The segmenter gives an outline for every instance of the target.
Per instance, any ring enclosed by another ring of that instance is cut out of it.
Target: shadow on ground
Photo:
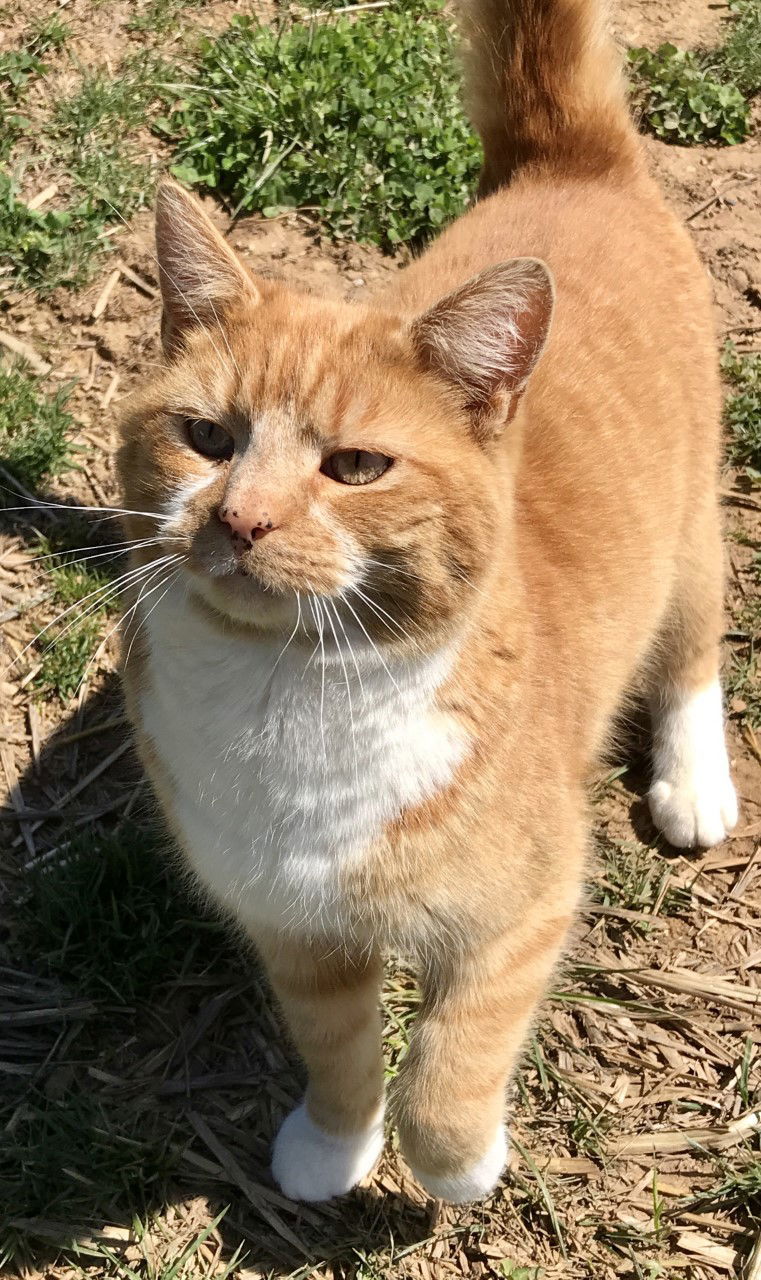
[[[365,1257],[381,1249],[399,1265],[407,1249],[431,1237],[431,1207],[390,1156],[374,1185],[332,1205],[298,1206],[281,1197],[269,1175],[270,1144],[281,1119],[302,1095],[303,1078],[249,947],[187,891],[131,747],[116,676],[110,675],[74,710],[61,710],[30,767],[24,706],[10,707],[8,743],[20,745],[17,805],[0,810],[0,1070],[4,1080],[0,1109],[0,1268],[43,1270],[52,1259],[108,1258],[114,1275],[147,1261],[139,1243],[156,1217],[170,1221],[173,1244],[186,1239],[187,1258],[207,1245],[210,1222],[220,1261],[278,1275],[303,1274],[328,1261],[340,1275],[355,1275]],[[55,548],[72,547],[71,516],[0,512],[0,522],[29,548],[38,542],[40,523]],[[405,1048],[407,1019],[415,1013],[414,987],[397,978],[390,1044],[390,1071]],[[656,894],[649,864],[640,877],[623,842],[620,892],[626,904],[648,904]],[[545,1203],[524,1194],[516,1203],[532,1229],[547,1216]],[[613,764],[641,758],[642,731],[623,737]],[[636,799],[631,814],[637,834],[650,845],[653,835],[642,800]],[[597,978],[601,1000],[626,1002],[626,990],[613,978]],[[631,911],[604,907],[611,929],[631,930]],[[637,762],[627,776],[627,789],[641,792],[647,781]],[[101,524],[92,541],[119,537]],[[456,1212],[449,1233],[460,1231]]]
[[[187,1230],[189,1250],[202,1247],[206,1224],[223,1213],[213,1235],[226,1258],[241,1248],[248,1264],[285,1274],[327,1259],[351,1266],[364,1250],[416,1242],[429,1234],[426,1204],[361,1190],[337,1206],[298,1207],[280,1196],[269,1177],[270,1144],[281,1118],[302,1094],[303,1082],[253,957],[246,945],[187,892],[131,747],[116,677],[110,675],[75,711],[62,710],[33,767],[19,770],[17,805],[1,810],[0,1072],[3,1076],[0,1159],[0,1266],[39,1269],[63,1251],[82,1259],[107,1252],[128,1265],[142,1226],[172,1205],[182,1206],[176,1233]],[[38,511],[0,514],[4,528],[30,547],[37,545],[41,527],[54,547],[72,546],[72,515]],[[7,727],[10,750],[22,724],[11,714]],[[120,536],[101,526],[92,543]]]

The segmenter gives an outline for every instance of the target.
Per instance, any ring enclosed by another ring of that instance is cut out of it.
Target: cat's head
[[[472,605],[508,526],[510,448],[499,440],[547,338],[554,293],[546,266],[531,258],[491,267],[420,315],[321,300],[251,276],[193,198],[172,183],[160,191],[157,215],[157,247],[164,307],[165,367],[124,425],[119,464],[127,508],[148,514],[131,518],[130,533],[167,538],[143,554],[181,553],[184,583],[220,617],[262,630],[289,630],[300,616],[306,631],[340,637],[342,628],[375,643],[429,648],[451,632]]]

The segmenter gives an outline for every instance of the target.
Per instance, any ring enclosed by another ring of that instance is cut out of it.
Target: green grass
[[[724,1157],[713,1158],[721,1178],[717,1186],[712,1187],[679,1204],[674,1213],[690,1208],[696,1209],[700,1212],[711,1212],[719,1214],[741,1214],[740,1220],[745,1228],[758,1232],[761,1228],[761,1156],[758,1151],[752,1151],[746,1146],[731,1162]]]
[[[33,288],[42,298],[60,286],[75,288],[84,285],[91,277],[96,256],[107,247],[104,218],[88,199],[75,202],[66,209],[48,209],[30,210],[20,196],[19,188],[12,178],[0,171],[0,266],[12,268],[16,284],[22,288]]]
[[[135,1009],[155,996],[158,988],[204,967],[215,955],[225,963],[230,955],[221,924],[204,919],[190,904],[160,857],[161,839],[156,832],[128,824],[112,833],[79,837],[56,864],[43,864],[24,878],[25,893],[13,933],[15,958],[34,957],[37,981],[54,982],[69,998],[94,1000],[93,1011],[108,1008],[107,1016],[88,1020],[80,1027],[73,1059],[85,1058],[121,1076],[127,1066],[123,1042],[136,1031]],[[116,1201],[129,1215],[146,1215],[151,1202],[162,1199],[167,1175],[176,1162],[172,1116],[160,1116],[150,1092],[139,1088],[139,1098],[120,1098],[85,1071],[61,1068],[61,1078],[31,1078],[23,1091],[23,1105],[8,1091],[0,1104],[0,1114],[14,1119],[0,1147],[0,1199],[4,1221],[42,1217],[74,1226],[78,1220],[113,1221]],[[12,1253],[17,1242],[0,1228],[0,1249]],[[150,1039],[140,1041],[140,1049],[150,1049]]]
[[[175,175],[187,183],[212,189],[229,198],[236,209],[273,211],[286,207],[316,208],[329,232],[388,245],[421,240],[463,210],[479,170],[479,147],[462,114],[450,29],[433,0],[415,0],[399,8],[361,16],[355,21],[339,17],[319,24],[295,24],[277,31],[237,16],[222,37],[205,43],[198,63],[188,73],[189,85],[173,113],[155,123],[176,145]]]
[[[630,64],[634,75],[636,104],[641,112],[642,120],[652,133],[665,141],[682,144],[717,142],[730,145],[741,142],[746,138],[749,128],[749,106],[740,89],[733,84],[722,82],[706,68],[700,55],[666,43],[653,52],[644,48],[636,48],[629,51]]]
[[[42,1019],[37,1042],[27,1034],[24,1048],[37,1063],[34,1073],[7,1076],[0,1107],[5,1140],[0,1145],[0,1268],[23,1247],[35,1228],[9,1225],[16,1219],[60,1224],[59,1247],[77,1234],[78,1223],[127,1223],[138,1241],[151,1217],[170,1200],[169,1178],[176,1170],[187,1135],[178,1138],[172,1104],[161,1107],[143,1076],[130,1077],[130,1061],[152,1056],[157,1044],[173,1049],[180,1026],[170,1011],[185,983],[197,982],[200,995],[204,992],[204,975],[216,965],[218,982],[241,960],[220,923],[206,918],[188,899],[161,855],[164,839],[154,830],[127,822],[109,834],[95,833],[75,839],[58,862],[43,864],[25,876],[23,900],[15,914],[11,956],[20,966],[32,958],[43,1004],[45,991],[56,991],[53,1003],[92,1001],[91,1011],[50,1049]],[[141,1265],[137,1274],[157,1280],[170,1272]],[[163,1056],[149,1085],[159,1086],[164,1076]],[[154,1021],[140,1022],[151,1007]],[[109,1266],[98,1274],[121,1274]]]
[[[69,174],[92,208],[108,223],[120,214],[125,219],[150,199],[153,187],[153,177],[148,159],[131,135],[144,124],[159,93],[158,84],[167,73],[165,67],[155,59],[142,56],[126,62],[116,78],[101,68],[86,72],[77,91],[56,105],[47,130],[59,149]]]
[[[25,32],[18,47],[0,53],[0,162],[8,161],[15,145],[31,126],[23,113],[24,100],[31,82],[45,73],[47,66],[44,60],[45,54],[60,47],[68,37],[70,29],[55,16],[43,22],[32,23]]]
[[[756,556],[752,567],[755,580],[753,590],[743,597],[733,616],[733,626],[746,637],[728,650],[724,679],[728,704],[737,716],[755,728],[761,725],[761,553]]]
[[[731,709],[738,708],[735,712],[736,717],[756,728],[761,724],[761,664],[759,660],[759,646],[761,642],[761,632],[757,626],[756,633],[747,644],[730,655],[724,675],[724,684],[728,703]]]
[[[715,55],[708,54],[706,60],[709,67],[715,67],[717,75],[727,83],[733,83],[746,97],[753,97],[761,92],[761,6],[757,0],[730,0],[729,9],[734,19],[725,42]]]
[[[23,1108],[0,1157],[0,1197],[9,1219],[44,1217],[67,1221],[74,1188],[89,1192],[88,1214],[99,1210],[107,1216],[109,1199],[126,1200],[135,1213],[142,1211],[157,1182],[171,1168],[167,1133],[153,1136],[150,1116],[142,1106],[131,1113],[121,1110],[119,1126],[113,1123],[108,1100],[99,1098],[94,1091],[76,1077],[70,1080],[64,1096],[50,1098],[43,1090],[32,1087],[26,1094]],[[65,1174],[61,1167],[62,1158],[65,1162]],[[23,1169],[23,1181],[17,1174]]]
[[[157,832],[128,827],[113,836],[79,838],[66,853],[66,858],[51,868],[44,865],[31,875],[28,886],[31,896],[22,917],[21,945],[28,954],[43,957],[41,972],[47,977],[60,978],[79,995],[127,1006],[136,1001],[150,999],[158,985],[192,967],[202,954],[207,960],[215,945],[225,947],[225,930],[220,922],[203,917],[166,870],[162,856],[162,839]]]
[[[732,0],[729,6],[733,19],[724,42],[718,49],[694,52],[679,49],[670,43],[662,44],[655,52],[640,47],[629,51],[633,76],[635,103],[647,128],[665,141],[683,144],[714,142],[732,145],[747,138],[750,128],[749,100],[761,91],[761,6],[757,0]]]
[[[111,224],[127,218],[151,200],[155,174],[146,146],[134,135],[146,123],[160,98],[168,68],[153,55],[141,55],[125,62],[115,77],[101,68],[85,71],[77,91],[56,103],[44,124],[37,127],[36,147],[62,171],[66,193],[64,206],[30,210],[23,200],[17,180],[9,173],[0,173],[0,265],[11,268],[19,287],[35,289],[42,297],[58,287],[78,288],[89,282],[102,254],[109,249],[108,231]],[[29,136],[30,125],[7,95],[0,105],[0,125],[5,124],[5,138],[0,144],[0,159],[7,158],[15,144]]]
[[[26,488],[35,489],[43,481],[60,474],[72,465],[74,453],[70,435],[73,419],[66,407],[71,387],[62,387],[52,396],[42,390],[40,379],[31,374],[20,364],[0,365],[0,461]],[[0,502],[0,506],[9,504],[12,500],[5,494]]]
[[[55,591],[54,603],[58,613],[66,612],[59,623],[44,632],[35,644],[41,659],[41,667],[34,680],[35,688],[47,694],[56,694],[63,702],[76,693],[100,640],[104,622],[114,599],[105,597],[112,577],[99,567],[88,567],[88,563],[73,563],[75,557],[65,553],[43,562],[48,579]],[[40,543],[40,554],[49,554],[52,545],[44,538]],[[81,609],[75,608],[81,601]],[[99,559],[96,566],[104,562]]]
[[[593,880],[593,900],[607,906],[620,907],[649,914],[659,902],[659,916],[682,915],[691,908],[691,896],[688,891],[669,886],[671,875],[671,864],[654,850],[635,840],[625,841],[616,840],[608,836],[599,852],[604,865],[604,883]],[[649,932],[647,920],[630,922],[636,930]]]
[[[507,1260],[503,1260],[499,1262],[499,1273],[509,1280],[543,1280],[545,1273],[544,1268],[537,1266],[523,1266]]]
[[[47,536],[39,539],[34,551],[44,558],[39,563],[48,584],[53,588],[55,612],[61,619],[40,634],[34,645],[42,665],[34,680],[34,689],[65,701],[77,692],[104,634],[106,622],[120,607],[114,580],[127,568],[124,550],[102,542],[98,528],[82,519],[74,508],[72,515]]]
[[[47,68],[44,57],[49,51],[59,49],[69,37],[70,29],[54,14],[46,20],[32,23],[24,33],[17,47],[0,53],[0,89],[4,95],[17,100],[27,89],[31,80],[43,74]]]
[[[208,0],[147,0],[147,2],[136,5],[135,12],[126,24],[129,31],[145,33],[156,36],[166,36],[181,22],[183,11],[189,8],[203,7]]]
[[[99,596],[85,602],[83,597],[110,584],[111,574],[103,567],[111,563],[109,557],[98,557],[92,568],[87,561],[73,563],[84,554],[73,555],[69,549],[92,544],[92,531],[76,519],[60,527],[54,538],[41,538],[35,550],[47,559],[39,561],[48,583],[53,587],[57,612],[69,611],[60,623],[46,630],[34,644],[42,665],[35,678],[35,689],[67,700],[78,687],[98,643],[110,602],[98,603]],[[41,380],[28,373],[22,365],[0,366],[0,462],[27,489],[34,490],[73,466],[77,447],[71,438],[74,421],[66,406],[70,387],[63,387],[51,396],[42,389]],[[0,491],[0,506],[14,506],[17,500],[6,488]],[[70,608],[82,600],[81,620],[74,621],[80,611]]]
[[[737,466],[745,468],[761,480],[761,354],[739,355],[731,343],[727,343],[722,354],[721,363],[722,372],[731,390],[725,402],[724,419],[728,434],[727,453],[729,461]]]
[[[730,464],[742,469],[746,478],[757,486],[761,481],[761,353],[740,355],[729,341],[725,345],[721,358],[722,373],[729,389],[724,408],[727,459]],[[743,595],[734,613],[733,626],[747,637],[732,645],[728,653],[725,672],[725,682],[729,703],[736,715],[755,728],[761,724],[761,557],[757,555],[752,567],[755,579],[754,590]]]

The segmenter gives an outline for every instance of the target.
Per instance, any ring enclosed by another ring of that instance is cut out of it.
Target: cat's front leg
[[[562,947],[572,917],[564,912],[560,915],[542,915],[508,937],[491,942],[430,969],[424,981],[422,1009],[393,1093],[393,1114],[399,1128],[402,1151],[416,1176],[431,1195],[457,1204],[479,1199],[491,1193],[502,1173],[508,1154],[508,1138],[504,1123],[505,1093],[534,1013]]]
[[[352,955],[335,943],[261,934],[255,939],[294,1042],[309,1071],[305,1100],[285,1118],[274,1143],[272,1173],[284,1193],[295,1200],[321,1201],[346,1193],[373,1169],[383,1148],[384,1084],[379,1006],[382,965],[377,957],[364,953]]]

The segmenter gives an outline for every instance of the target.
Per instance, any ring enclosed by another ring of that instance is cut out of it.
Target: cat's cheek
[[[223,485],[223,475],[220,468],[215,467],[211,471],[200,476],[196,475],[176,487],[164,507],[163,532],[175,535],[189,532],[187,525],[197,525],[198,517],[193,518],[191,509],[197,496],[213,486],[217,482],[221,493]]]
[[[328,1134],[315,1123],[303,1103],[286,1117],[277,1135],[273,1149],[272,1168],[273,1177],[285,1195],[297,1201],[324,1201],[346,1193],[371,1172],[380,1157],[384,1143],[382,1108],[369,1127],[357,1134],[341,1137]]]

